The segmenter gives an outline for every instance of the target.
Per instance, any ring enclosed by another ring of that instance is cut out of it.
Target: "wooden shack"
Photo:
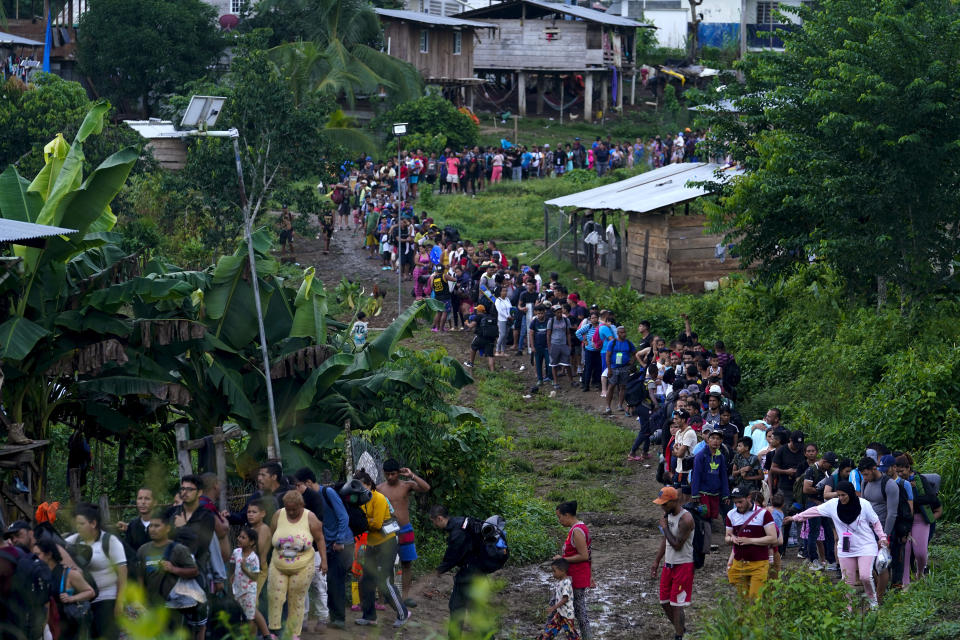
[[[185,139],[191,132],[177,130],[172,122],[154,118],[149,120],[124,120],[124,122],[148,141],[144,147],[152,153],[154,158],[163,169],[178,170],[185,166],[187,151]]]
[[[458,14],[459,18],[478,19],[493,23],[498,27],[497,36],[477,43],[474,55],[474,69],[480,77],[498,78],[508,76],[516,93],[517,113],[526,116],[528,93],[534,93],[537,113],[544,113],[544,102],[556,109],[571,96],[571,105],[582,100],[583,118],[588,121],[593,118],[595,90],[599,87],[600,106],[605,112],[612,105],[622,109],[626,84],[631,83],[631,101],[635,100],[635,59],[636,29],[650,26],[630,19],[579,6],[538,0],[509,0]],[[544,97],[550,95],[553,105]]]
[[[379,9],[375,9],[384,28],[384,47],[387,54],[411,64],[418,69],[427,84],[438,84],[446,86],[467,86],[481,83],[474,75],[474,59],[475,45],[484,29],[491,34],[497,25],[464,19],[403,10]]]
[[[706,216],[690,212],[690,203],[708,193],[691,183],[728,178],[740,174],[738,170],[707,163],[681,163],[659,168],[619,182],[547,201],[545,205],[545,229],[547,245],[556,243],[559,255],[593,278],[616,284],[629,283],[642,293],[665,294],[678,291],[701,292],[724,276],[740,270],[739,259],[731,255],[733,247],[725,244],[723,235],[710,233]],[[597,230],[610,247],[601,252],[584,240],[590,230]],[[562,210],[560,222],[551,207]]]

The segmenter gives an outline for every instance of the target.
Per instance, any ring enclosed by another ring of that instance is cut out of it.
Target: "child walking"
[[[262,616],[257,616],[257,580],[261,572],[260,559],[257,551],[258,537],[257,531],[249,526],[245,526],[240,531],[237,537],[238,548],[233,551],[231,562],[234,566],[234,572],[232,585],[234,597],[243,610],[244,616],[248,622],[252,633],[256,634],[257,630],[264,636],[269,636],[269,631]]]
[[[549,640],[560,637],[560,633],[565,633],[565,637],[569,640],[579,640],[580,636],[576,627],[573,603],[573,591],[571,578],[568,576],[569,562],[559,557],[551,563],[552,572],[555,579],[553,604],[547,608],[548,621],[542,633],[538,636],[538,640]]]

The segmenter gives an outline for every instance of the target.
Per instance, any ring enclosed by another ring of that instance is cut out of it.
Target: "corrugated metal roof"
[[[3,32],[0,32],[0,45],[6,45],[29,46],[40,47],[44,46],[44,43]]]
[[[170,121],[164,121],[156,119],[150,120],[124,120],[125,123],[143,137],[148,139],[165,138],[183,138],[189,136],[191,132],[177,130],[174,124]]]
[[[603,209],[645,213],[692,200],[707,194],[707,190],[697,187],[687,186],[687,182],[713,181],[717,179],[715,173],[721,169],[721,165],[709,163],[678,163],[652,170],[618,182],[546,201],[548,205],[599,210]],[[742,170],[734,168],[723,169],[723,175],[732,176],[743,174]]]
[[[489,28],[497,28],[496,24],[485,23],[457,18],[403,10],[396,10],[377,8],[375,12],[379,15],[391,18],[424,24],[439,26],[462,27]]]
[[[587,21],[616,26],[639,28],[654,28],[649,25],[615,15],[583,7],[539,0],[510,0],[462,13],[457,15],[494,19],[505,12],[513,14],[516,8],[525,3],[530,6],[539,8],[541,12],[527,13],[527,18],[534,18],[551,13],[570,15]]]
[[[77,233],[77,230],[25,222],[0,218],[0,243],[7,243],[44,238],[60,235],[64,235]]]

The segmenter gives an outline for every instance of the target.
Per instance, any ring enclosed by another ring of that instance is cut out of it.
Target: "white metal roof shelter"
[[[715,163],[677,163],[658,168],[618,182],[546,201],[545,204],[565,208],[604,210],[617,210],[629,212],[645,213],[693,200],[708,194],[706,190],[700,187],[688,186],[688,182],[717,181],[717,171],[730,177],[742,174],[742,170],[734,167],[725,168]]]

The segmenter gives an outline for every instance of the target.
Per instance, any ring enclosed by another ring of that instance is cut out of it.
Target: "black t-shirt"
[[[803,476],[805,480],[810,480],[814,488],[827,474],[816,464],[808,466]],[[822,492],[814,495],[805,494],[807,500],[814,500],[818,503],[822,501]]]
[[[807,469],[807,463],[802,449],[798,449],[797,452],[790,451],[789,445],[783,445],[776,450],[773,457],[773,464],[777,464],[780,469],[797,469],[799,473],[795,476],[782,474],[778,476],[778,485],[780,493],[792,494],[793,490],[793,484],[797,478]]]
[[[438,272],[434,274],[431,280],[431,285],[435,298],[442,301],[447,301],[450,297],[450,291],[446,281],[443,276],[443,274]]]
[[[319,492],[307,487],[302,495],[304,502],[305,508],[312,512],[319,520],[323,521],[323,499]]]
[[[539,295],[536,291],[532,292],[525,290],[519,296],[519,306],[527,304],[529,308],[523,309],[524,313],[528,312],[528,311],[532,313],[532,308],[528,305],[533,305],[535,306],[539,299]]]

